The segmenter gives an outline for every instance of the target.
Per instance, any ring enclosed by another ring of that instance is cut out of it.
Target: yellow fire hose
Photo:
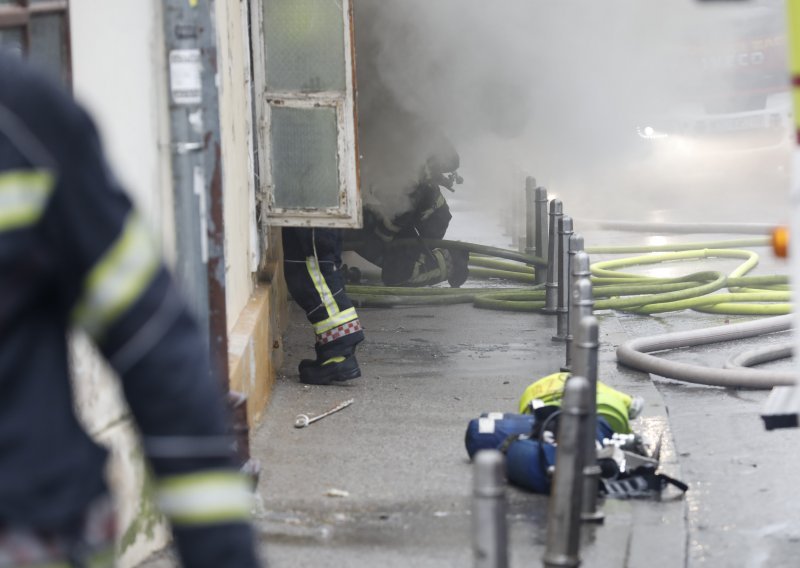
[[[702,312],[735,315],[778,315],[791,313],[788,277],[780,275],[746,276],[758,263],[758,255],[754,252],[733,247],[768,246],[770,237],[759,238],[652,246],[596,247],[586,249],[591,254],[616,254],[647,253],[632,257],[594,263],[591,267],[595,310],[608,309],[641,314],[665,313],[690,309]],[[545,306],[543,285],[520,288],[420,288],[350,285],[347,291],[357,306],[382,307],[471,303],[477,308],[526,312],[536,312]],[[430,246],[459,246],[470,251],[470,279],[498,279],[526,284],[534,283],[534,267],[543,268],[543,259],[492,247],[454,241],[425,241]],[[728,274],[714,271],[698,272],[675,278],[658,278],[619,270],[635,266],[703,260],[716,258],[744,260],[739,266]]]

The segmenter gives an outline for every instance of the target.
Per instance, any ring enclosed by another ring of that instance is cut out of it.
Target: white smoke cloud
[[[655,123],[685,104],[698,80],[726,83],[729,79],[709,72],[701,57],[692,51],[695,42],[733,46],[741,33],[741,21],[751,17],[754,2],[739,2],[732,6],[686,0],[558,0],[355,0],[361,125],[362,177],[382,201],[399,211],[408,203],[403,198],[440,132],[451,139],[461,155],[462,172],[467,180],[464,191],[472,199],[483,199],[495,203],[509,200],[508,191],[520,189],[523,175],[532,175],[561,196],[567,206],[597,207],[610,201],[607,194],[626,185],[638,188],[641,208],[649,204],[638,169],[649,157],[651,143],[638,136],[636,128]],[[389,97],[396,103],[396,112],[384,113],[380,110]],[[660,178],[653,186],[656,193],[671,182]],[[777,19],[781,16],[780,2],[769,2]],[[724,90],[731,85],[719,84],[716,90]]]

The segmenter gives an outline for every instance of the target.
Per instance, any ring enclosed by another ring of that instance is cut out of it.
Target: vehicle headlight
[[[653,127],[649,126],[641,127],[637,127],[637,132],[640,137],[646,139],[656,139],[667,138],[668,134],[660,132]]]

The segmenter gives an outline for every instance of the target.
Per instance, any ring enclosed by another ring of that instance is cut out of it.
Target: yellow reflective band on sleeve
[[[793,87],[792,94],[795,126],[797,139],[796,143],[800,143],[800,0],[788,0],[786,4],[789,42],[789,60],[792,83]]]
[[[319,267],[317,259],[313,256],[306,259],[306,265],[308,272],[322,303],[325,307],[328,315],[332,317],[338,313],[339,309],[334,297]]]
[[[159,259],[149,235],[141,220],[132,212],[126,220],[125,225],[119,237],[93,267],[86,278],[83,297],[73,312],[73,321],[95,338],[101,335],[108,326],[140,297],[152,280],[159,265]]]
[[[787,14],[787,18],[789,41],[789,60],[791,73],[795,76],[800,74],[800,0],[789,0],[786,2]]]
[[[204,525],[248,520],[253,498],[248,479],[238,472],[214,471],[174,476],[163,479],[158,483],[157,500],[159,508],[175,525]]]
[[[329,330],[354,320],[359,319],[355,309],[356,308],[350,308],[340,312],[332,317],[314,324],[314,330],[317,335],[320,335]]]
[[[23,228],[32,225],[38,221],[42,214],[55,184],[55,178],[50,172],[39,170],[0,172],[0,232]]]

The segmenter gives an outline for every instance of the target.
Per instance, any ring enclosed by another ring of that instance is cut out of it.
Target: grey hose
[[[795,385],[797,374],[793,372],[739,368],[728,369],[712,368],[667,360],[647,354],[651,352],[742,339],[791,329],[793,314],[685,332],[675,332],[657,336],[638,338],[627,342],[617,348],[617,358],[620,363],[638,370],[664,377],[692,383],[733,388],[769,389],[775,386]]]
[[[708,233],[721,234],[746,234],[769,235],[775,227],[775,224],[757,223],[688,223],[636,222],[607,220],[577,219],[576,223],[583,227],[632,232],[653,232],[657,234],[669,233],[690,234]]]
[[[725,368],[735,368],[750,367],[764,363],[792,357],[794,349],[792,343],[784,343],[782,344],[763,347],[743,352],[730,358],[725,364]]]

